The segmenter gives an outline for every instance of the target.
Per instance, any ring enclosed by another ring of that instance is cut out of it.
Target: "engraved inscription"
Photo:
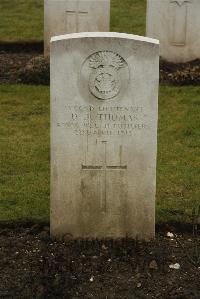
[[[57,121],[57,126],[70,130],[72,134],[84,136],[89,136],[93,135],[102,136],[133,136],[137,131],[141,131],[150,129],[149,125],[147,122],[147,116],[145,112],[145,108],[140,106],[101,106],[85,105],[81,106],[75,105],[66,105],[65,108],[64,118],[58,122]]]
[[[191,3],[191,0],[170,0],[171,7],[170,8],[171,12],[172,20],[170,28],[170,41],[172,45],[179,46],[184,46],[186,43],[187,22],[187,15],[188,3]]]
[[[107,100],[115,97],[120,92],[121,86],[121,81],[119,73],[120,69],[128,65],[123,58],[118,54],[108,51],[101,51],[96,53],[95,53],[89,57],[89,67],[91,68],[91,72],[89,78],[89,89],[92,94],[97,98],[103,100]]]
[[[102,211],[105,212],[107,211],[107,172],[110,171],[115,171],[117,170],[122,171],[127,170],[127,165],[122,164],[122,144],[120,147],[120,158],[119,165],[108,165],[107,158],[107,141],[102,141],[102,143],[104,146],[104,158],[103,165],[86,165],[82,164],[82,170],[93,171],[103,171],[104,176],[103,177],[103,184],[104,188],[103,193],[103,197],[101,203]],[[87,156],[86,159],[87,161]]]

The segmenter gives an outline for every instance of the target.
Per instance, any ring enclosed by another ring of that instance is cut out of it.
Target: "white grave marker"
[[[200,58],[200,19],[199,15],[200,11],[200,0],[147,0],[147,36],[156,38],[160,40],[160,53],[161,57],[169,61],[174,62],[184,62]]]
[[[156,160],[157,134],[157,103],[159,68],[158,41],[148,38],[125,34],[113,33],[77,33],[52,38],[51,47],[51,188],[51,233],[58,237],[66,235],[73,238],[136,237],[147,239],[154,236],[155,214]]]
[[[80,32],[101,31],[109,31],[110,21],[110,0],[44,0],[44,41],[45,55],[48,56],[49,54],[50,41],[51,37],[68,33]]]

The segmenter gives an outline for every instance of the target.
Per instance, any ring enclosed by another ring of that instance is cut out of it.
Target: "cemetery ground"
[[[50,148],[49,141],[49,87],[43,86],[15,85],[3,84],[0,86],[1,122],[0,126],[1,132],[1,151],[0,155],[1,161],[1,200],[0,219],[4,221],[10,220],[15,221],[26,219],[34,221],[49,221],[49,173],[50,161],[49,152]],[[192,211],[193,207],[199,207],[199,170],[198,166],[199,158],[199,129],[197,125],[199,116],[200,87],[196,86],[166,86],[160,85],[159,103],[158,146],[157,187],[157,223],[174,221],[187,223],[191,222]],[[174,104],[169,106],[169,102]]]
[[[175,86],[161,84],[159,96],[158,152],[156,210],[156,239],[146,243],[135,240],[96,240],[84,241],[57,240],[50,238],[49,229],[50,168],[49,141],[49,87],[40,85],[3,84],[24,81],[30,75],[30,83],[48,84],[48,66],[41,58],[43,31],[43,1],[39,0],[1,0],[0,7],[0,83],[0,150],[0,298],[113,298],[200,298],[200,269],[199,206],[199,183],[200,179],[199,162],[199,107],[200,99],[199,74],[199,61],[184,66],[161,63],[162,82],[167,82],[191,85],[185,86]],[[141,0],[127,1],[113,0],[111,10],[111,31],[133,33],[145,35],[145,1]],[[34,60],[30,65],[29,61],[36,59],[36,67]],[[173,233],[167,237],[167,232]]]
[[[198,210],[199,200],[199,184],[198,151],[199,143],[197,121],[198,123],[200,88],[197,86],[160,86],[159,107],[158,163],[157,176],[157,202],[156,206],[157,226],[157,233],[156,240],[148,243],[130,240],[108,240],[84,242],[80,240],[74,242],[67,240],[57,241],[49,237],[49,168],[50,164],[49,149],[49,86],[38,86],[2,84],[0,88],[1,122],[0,126],[1,134],[1,170],[0,182],[1,186],[0,215],[0,261],[0,298],[200,298],[199,286],[200,272],[200,247],[199,238],[192,234],[192,211],[194,207]],[[170,238],[166,236],[168,231],[174,232],[178,235]],[[169,265],[180,264],[180,269],[170,269]]]

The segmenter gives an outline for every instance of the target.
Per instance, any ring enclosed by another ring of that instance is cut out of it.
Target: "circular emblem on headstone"
[[[89,89],[92,95],[99,99],[104,100],[112,99],[119,94],[122,87],[122,80],[120,70],[127,67],[127,63],[125,61],[120,55],[113,52],[107,51],[102,51],[92,54],[88,59],[88,64],[90,71],[89,78]]]

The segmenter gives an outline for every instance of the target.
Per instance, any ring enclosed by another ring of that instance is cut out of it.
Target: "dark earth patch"
[[[44,48],[43,41],[35,41],[29,42],[25,41],[23,42],[19,41],[21,42],[0,42],[0,52],[13,53],[22,53],[20,52],[27,53],[42,53]]]
[[[19,76],[20,70],[24,68],[34,55],[36,56],[39,54],[35,53],[36,54],[30,53],[10,53],[0,52],[0,83],[19,83]]]
[[[108,240],[99,241],[95,240],[87,241],[78,240],[74,241],[57,241],[49,237],[49,227],[41,224],[30,225],[0,226],[0,298],[69,298],[169,298],[200,298],[200,269],[188,260],[200,253],[200,239],[194,239],[193,235],[188,234],[184,236],[178,234],[177,239],[166,237],[166,233],[157,234],[156,240],[149,242],[141,242],[127,239],[114,241]],[[170,269],[170,264],[180,263],[180,270]]]
[[[200,60],[198,59],[193,61],[185,63],[180,63],[176,64],[161,60],[160,63],[160,81],[163,83],[178,85],[199,85],[200,83]]]
[[[43,57],[43,43],[19,43],[11,44],[13,43],[1,44],[0,42],[0,83],[13,83],[36,84],[49,85],[50,78],[49,71],[49,60]],[[175,64],[161,60],[160,63],[160,82],[163,83],[177,85],[200,85],[200,60],[196,60],[191,62]]]

